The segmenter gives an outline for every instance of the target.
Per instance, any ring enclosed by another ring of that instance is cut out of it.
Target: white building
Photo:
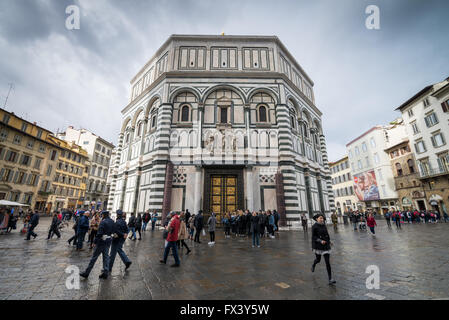
[[[398,195],[395,189],[395,184],[394,177],[389,156],[384,150],[407,139],[406,129],[402,121],[399,119],[386,126],[376,126],[366,132],[346,145],[347,147],[348,156],[354,181],[354,191],[360,201],[365,202],[367,209],[371,208],[380,213],[385,211],[392,207],[398,208]]]
[[[88,171],[89,176],[86,185],[86,193],[83,206],[98,209],[106,209],[108,199],[109,191],[107,183],[110,162],[112,151],[115,146],[111,143],[105,140],[86,129],[76,129],[72,126],[69,126],[65,132],[57,133],[57,137],[63,140],[74,143],[80,146],[88,152],[90,164]]]
[[[364,210],[364,203],[358,199],[354,191],[354,184],[350,166],[349,164],[348,155],[336,161],[329,163],[329,166],[331,171],[332,185],[335,201],[335,208],[339,214],[347,213],[351,211],[360,210]]]
[[[449,205],[449,147],[448,143],[449,135],[449,77],[441,82],[427,86],[396,109],[400,111],[405,122],[411,147],[418,165],[421,181],[423,185],[427,200],[432,209],[446,212]]]
[[[313,82],[276,36],[224,36],[172,35],[156,52],[131,81],[131,95],[129,104],[122,110],[123,121],[117,149],[118,162],[112,210],[121,209],[125,212],[162,211],[163,218],[169,210],[179,211],[187,209],[195,213],[202,209],[206,215],[215,211],[219,219],[225,213],[240,209],[259,210],[279,210],[282,221],[289,225],[294,221],[298,221],[301,213],[315,214],[319,212],[329,214],[332,195],[330,177],[320,111],[314,103]]]

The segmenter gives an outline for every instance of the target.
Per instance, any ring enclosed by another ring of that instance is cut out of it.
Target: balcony
[[[449,173],[449,169],[446,167],[439,167],[435,169],[429,169],[420,171],[420,179],[425,179],[438,176],[444,175],[448,175]]]

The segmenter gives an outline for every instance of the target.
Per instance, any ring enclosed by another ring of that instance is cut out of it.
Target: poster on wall
[[[380,200],[380,196],[376,178],[374,170],[364,172],[354,176],[354,189],[357,196],[360,201]]]

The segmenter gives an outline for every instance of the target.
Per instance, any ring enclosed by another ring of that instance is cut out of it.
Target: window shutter
[[[16,171],[14,179],[14,183],[17,183],[17,180],[19,175],[19,171]]]
[[[8,178],[8,182],[12,182],[13,180],[14,175],[14,171],[11,171],[9,177]]]
[[[432,145],[435,147],[436,147],[436,143],[435,138],[433,135],[431,138]]]
[[[3,167],[0,171],[0,181],[4,180],[3,179],[3,177],[5,169]]]
[[[28,179],[26,184],[29,185],[31,181],[32,175],[33,174],[28,174]]]
[[[5,160],[8,161],[9,161],[11,152],[9,149],[6,153],[6,155]]]
[[[39,181],[39,177],[41,176],[37,175],[36,174],[36,178],[35,181],[34,186],[37,186]]]
[[[3,158],[4,153],[5,155],[5,149],[1,149],[0,154],[0,160],[4,159]]]
[[[49,180],[47,186],[47,187],[45,191],[46,192],[50,192],[51,186],[51,184]]]
[[[445,102],[441,103],[442,108],[443,112],[448,112],[448,106],[449,108],[447,101],[443,101]]]
[[[424,119],[427,127],[430,127],[430,125],[428,117],[425,117]]]
[[[21,183],[24,184],[26,184],[27,178],[27,174],[25,173],[23,177],[23,179]]]
[[[443,165],[441,159],[442,158],[438,158],[437,160],[438,166],[441,172],[443,169]]]

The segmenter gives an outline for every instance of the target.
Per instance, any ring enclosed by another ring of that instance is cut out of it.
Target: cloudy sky
[[[386,123],[401,115],[394,109],[428,84],[440,81],[449,76],[449,1],[443,0],[337,0],[254,1],[174,0],[0,0],[0,104],[3,108],[10,82],[14,84],[6,109],[53,131],[61,130],[71,125],[88,129],[116,144],[121,121],[121,111],[128,101],[130,90],[129,81],[171,34],[196,34],[277,35],[315,83],[316,104],[323,113],[323,124],[328,146],[329,160],[336,160],[345,154],[345,144],[374,125]],[[66,7],[75,4],[82,12],[80,30],[69,30],[65,28]],[[368,30],[365,26],[365,7],[374,4],[380,8],[380,30]]]

